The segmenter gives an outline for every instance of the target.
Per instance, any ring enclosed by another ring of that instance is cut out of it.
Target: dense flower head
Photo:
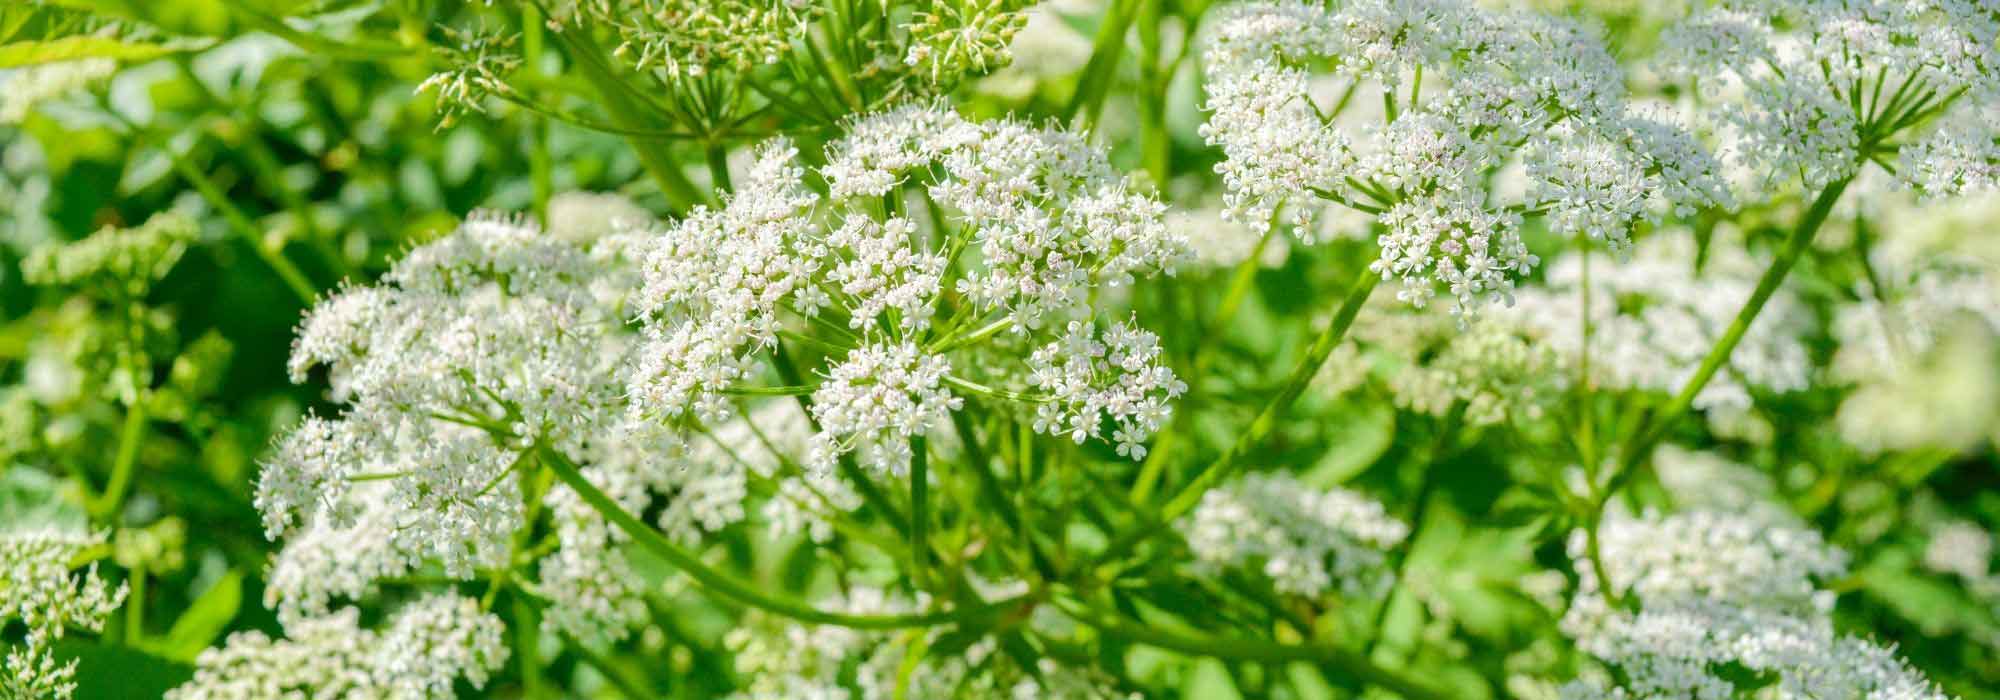
[[[0,569],[5,571],[4,585],[0,585],[0,625],[18,621],[25,629],[25,644],[11,645],[0,671],[0,696],[69,698],[75,690],[76,659],[58,662],[52,647],[69,630],[98,631],[124,600],[127,590],[122,584],[114,588],[97,576],[95,565],[80,573],[72,573],[72,562],[89,549],[106,543],[104,534],[49,526],[30,529],[16,527],[0,534]]]
[[[1814,190],[1852,177],[1868,162],[1880,162],[1921,192],[1941,196],[1992,188],[1995,157],[1993,120],[1981,118],[2000,86],[2000,14],[1988,3],[1959,0],[1856,0],[1851,2],[1730,0],[1699,9],[1666,32],[1658,65],[1669,76],[1692,82],[1708,99],[1713,120],[1731,131],[1730,148],[1740,164],[1775,184],[1795,177]]]
[[[1609,585],[1597,579],[1595,566],[1579,565],[1579,598],[1586,599],[1604,595],[1605,589],[1637,600],[1641,606],[1666,605],[1696,599],[1799,615],[1823,613],[1830,609],[1831,599],[1816,584],[1846,572],[1847,555],[1825,543],[1819,534],[1800,523],[1782,524],[1743,514],[1697,510],[1665,515],[1654,514],[1606,519],[1599,535],[1602,561]],[[1587,539],[1579,532],[1570,538],[1570,555],[1582,563],[1587,553]],[[1594,605],[1580,599],[1567,624],[1585,622]]]
[[[1294,2],[1258,2],[1234,7],[1221,19],[1208,54],[1210,120],[1202,131],[1227,157],[1219,166],[1234,215],[1260,229],[1275,224],[1284,209],[1302,233],[1332,204],[1377,215],[1383,254],[1374,271],[1403,283],[1402,297],[1420,306],[1443,286],[1463,311],[1484,299],[1506,299],[1514,280],[1538,264],[1519,237],[1522,216],[1543,214],[1555,232],[1601,240],[1622,250],[1635,223],[1727,203],[1718,165],[1670,118],[1625,106],[1619,67],[1592,33],[1570,22],[1529,13],[1488,10],[1452,0],[1369,0],[1330,7]],[[1331,97],[1314,80],[1311,67],[1326,66],[1342,90]],[[1493,186],[1494,174],[1512,171],[1524,185],[1509,193]],[[1377,114],[1354,106],[1379,100],[1385,105]]]
[[[1454,333],[1420,364],[1403,368],[1388,379],[1388,387],[1399,408],[1442,418],[1461,406],[1463,419],[1471,425],[1497,424],[1510,420],[1534,421],[1543,417],[1548,405],[1560,398],[1566,376],[1558,356],[1544,344],[1508,323],[1481,319],[1461,333]]]
[[[274,639],[255,631],[233,634],[223,646],[203,651],[197,660],[193,679],[166,694],[170,700],[248,700],[278,697],[341,697],[411,700],[449,696],[459,678],[478,688],[505,664],[509,654],[503,622],[472,599],[446,594],[426,596],[400,607],[379,631],[361,627],[358,609],[346,608],[331,614],[288,622],[285,637]]]
[[[1618,621],[1584,643],[1585,650],[1619,670],[1620,682],[1597,676],[1563,685],[1562,700],[1721,700],[1749,696],[1791,700],[1840,697],[1867,700],[1944,700],[1948,697],[1894,654],[1892,649],[1859,638],[1838,635],[1828,623],[1710,601],[1701,601],[1652,609]]]
[[[1520,292],[1518,306],[1503,315],[1512,322],[1532,328],[1573,367],[1587,351],[1592,382],[1607,389],[1658,392],[1676,392],[1697,369],[1706,354],[1752,292],[1762,265],[1755,257],[1727,245],[1711,245],[1713,258],[1696,272],[1693,236],[1668,230],[1644,240],[1623,265],[1600,255],[1569,254],[1548,269],[1548,285]],[[1724,417],[1739,416],[1750,409],[1753,390],[1782,393],[1804,390],[1811,380],[1811,362],[1802,338],[1815,322],[1807,306],[1782,289],[1773,296],[1727,362],[1731,371],[1717,373],[1694,398],[1693,407]],[[1586,308],[1590,336],[1585,343]],[[1589,286],[1588,306],[1582,287]]]
[[[1167,403],[1186,388],[1161,361],[1156,338],[1130,323],[1097,323],[1106,290],[1131,285],[1139,277],[1171,272],[1187,255],[1186,237],[1167,228],[1161,203],[1131,189],[1100,152],[1073,134],[1006,121],[974,122],[940,106],[909,106],[856,120],[826,150],[824,198],[807,187],[794,146],[782,139],[762,145],[740,186],[722,209],[699,209],[659,235],[644,262],[645,290],[638,304],[647,338],[630,391],[636,414],[717,423],[733,414],[727,396],[760,373],[760,358],[776,349],[782,334],[801,333],[830,348],[824,369],[813,370],[812,415],[818,426],[809,466],[822,469],[853,453],[867,466],[899,473],[912,457],[909,441],[945,427],[968,393],[1036,404],[1038,429],[1078,439],[1107,438],[1135,457],[1168,415]],[[1021,367],[997,369],[962,357],[992,344],[1048,343]]]
[[[1686,511],[1726,512],[1793,527],[1800,527],[1798,517],[1777,500],[1778,489],[1770,474],[1711,451],[1691,449],[1673,444],[1663,444],[1655,450],[1651,458],[1652,469],[1661,483],[1669,492],[1676,508]]]
[[[414,249],[392,267],[381,285],[346,288],[308,312],[295,343],[290,372],[300,381],[324,365],[335,400],[347,405],[338,416],[311,416],[279,440],[259,479],[256,499],[269,536],[286,542],[273,562],[265,601],[289,621],[325,614],[338,601],[372,596],[381,581],[433,566],[455,579],[512,563],[515,535],[525,522],[522,475],[543,446],[573,457],[595,479],[638,511],[658,501],[660,526],[678,537],[713,530],[742,519],[743,470],[724,459],[683,460],[684,434],[668,426],[629,422],[624,394],[627,370],[622,358],[639,340],[621,318],[627,295],[605,288],[606,282],[638,284],[631,238],[622,228],[578,241],[551,236],[516,219],[477,214],[456,231]],[[576,617],[594,619],[591,591],[621,584],[618,562],[609,562],[607,527],[560,485],[547,494],[557,518],[557,547],[543,564],[544,593]],[[635,594],[622,588],[614,604],[629,606]]]
[[[832,467],[838,454],[859,452],[864,463],[900,473],[912,457],[909,439],[948,424],[950,412],[962,406],[962,400],[942,384],[949,365],[942,357],[925,353],[912,342],[895,345],[872,345],[858,348],[830,368],[826,379],[814,392],[813,414],[822,429],[814,441],[811,465],[823,470]]]
[[[1049,400],[1037,405],[1035,423],[1036,431],[1067,436],[1077,444],[1098,433],[1099,424],[1109,419],[1118,426],[1111,437],[1119,454],[1143,460],[1146,450],[1141,441],[1166,420],[1171,410],[1166,400],[1185,391],[1185,384],[1159,361],[1162,350],[1157,336],[1128,322],[1115,323],[1101,336],[1090,322],[1072,321],[1061,338],[1035,350],[1028,360],[1031,386],[1048,394]]]
[[[1565,700],[1693,698],[1723,700],[1747,692],[1787,700],[1834,697],[1880,700],[1946,697],[1886,647],[1836,633],[1831,620],[1832,593],[1818,588],[1818,583],[1845,572],[1846,556],[1825,544],[1816,531],[1751,515],[1694,510],[1669,515],[1617,516],[1602,524],[1600,554],[1590,554],[1589,539],[1582,531],[1571,536],[1570,552],[1579,573],[1578,592],[1562,624],[1585,651],[1618,673],[1587,674],[1561,688]],[[1628,597],[1631,608],[1612,605],[1595,566],[1585,560],[1599,555],[1612,593]]]
[[[1409,526],[1390,516],[1381,504],[1346,489],[1313,489],[1284,474],[1253,474],[1230,486],[1209,491],[1189,515],[1176,525],[1186,538],[1198,566],[1205,569],[1246,568],[1267,575],[1279,591],[1316,598],[1332,592],[1351,597],[1376,596],[1395,579],[1388,565],[1387,551],[1403,542]]]

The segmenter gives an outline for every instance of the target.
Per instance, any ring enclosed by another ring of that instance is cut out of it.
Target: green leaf
[[[166,658],[182,661],[192,661],[199,652],[208,647],[220,636],[234,618],[242,603],[242,576],[239,571],[231,570],[202,593],[174,623],[168,635],[156,645],[154,651]]]
[[[160,698],[169,690],[187,681],[193,675],[191,666],[131,648],[77,640],[64,640],[56,645],[55,653],[59,662],[75,659],[78,663],[76,676],[77,686],[74,696],[75,700],[135,700]]]
[[[0,68],[12,68],[92,58],[107,58],[122,62],[136,62],[149,60],[181,51],[200,50],[211,42],[181,42],[172,44],[143,43],[98,36],[70,36],[49,40],[21,42],[0,46]]]
[[[1303,475],[1302,483],[1323,489],[1343,484],[1377,462],[1390,447],[1395,437],[1395,411],[1387,405],[1377,403],[1366,406],[1348,406],[1328,416],[1329,447],[1319,461]]]
[[[1209,700],[1241,700],[1242,696],[1226,666],[1221,662],[1212,658],[1203,658],[1196,662],[1182,689],[1182,697]]]

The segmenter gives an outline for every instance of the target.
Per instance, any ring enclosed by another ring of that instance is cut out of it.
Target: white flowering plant
[[[1602,700],[1977,700],[2000,688],[2000,252],[2000,6],[1988,0],[1050,0],[305,0],[22,0],[0,13],[0,698],[819,698],[1334,698]]]

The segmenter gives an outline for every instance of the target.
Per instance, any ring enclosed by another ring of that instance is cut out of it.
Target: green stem
[[[1163,46],[1161,39],[1163,0],[1141,0],[1141,5],[1137,19],[1137,32],[1140,44],[1140,64],[1142,81],[1146,89],[1139,91],[1142,167],[1151,174],[1156,185],[1164,191],[1171,177],[1170,168],[1171,142],[1166,123],[1166,93],[1172,73],[1162,71],[1161,55]]]
[[[256,177],[266,191],[276,196],[299,222],[306,237],[334,270],[336,275],[343,278],[351,276],[353,271],[345,258],[335,247],[328,231],[322,229],[304,196],[284,183],[279,162],[269,146],[260,138],[261,122],[253,118],[251,125],[255,128],[243,138],[244,149]]]
[[[1282,416],[1304,391],[1332,351],[1341,343],[1361,308],[1381,279],[1379,274],[1364,269],[1328,325],[1307,349],[1305,356],[1289,377],[1277,396],[1273,397],[1251,424],[1225,454],[1184,487],[1168,503],[1159,520],[1171,522],[1193,507],[1208,489],[1237,470],[1240,461],[1253,449],[1260,445],[1276,428]]]
[[[853,484],[866,505],[882,514],[899,534],[908,535],[908,524],[882,491],[855,462],[851,454],[842,454],[838,460],[838,466],[843,476]],[[792,385],[803,385],[803,376],[791,360],[783,345],[778,343],[771,350],[774,365],[782,381]],[[809,394],[799,394],[794,397],[810,425],[816,432],[821,430],[817,417],[812,413],[812,400]]]
[[[124,633],[124,641],[127,646],[138,646],[143,638],[144,609],[147,575],[144,566],[132,568],[129,577],[129,588],[126,606],[126,617]]]
[[[1055,568],[1033,539],[1032,534],[1027,528],[1018,508],[992,470],[992,460],[981,443],[966,413],[972,409],[969,401],[965,410],[951,412],[954,428],[966,452],[966,458],[979,482],[984,499],[1010,531],[1021,540],[1037,570],[1046,578],[1056,577]]]
[[[1083,124],[1094,123],[1102,105],[1114,72],[1122,59],[1127,31],[1135,19],[1140,0],[1115,0],[1100,25],[1093,41],[1093,50],[1080,79],[1076,91],[1061,113],[1061,122],[1068,123],[1076,119],[1081,113]]]
[[[940,353],[979,342],[1013,327],[1016,323],[1014,315],[1004,317],[963,336],[948,335],[938,343],[932,352]]]
[[[1628,482],[1652,447],[1663,438],[1669,426],[1689,410],[1693,400],[1728,359],[1765,305],[1791,270],[1810,247],[1814,238],[1851,180],[1844,179],[1829,184],[1815,199],[1804,217],[1797,225],[1786,245],[1760,279],[1738,314],[1705,357],[1694,375],[1688,379],[1666,407],[1658,413],[1627,443],[1619,461],[1619,469],[1598,499],[1600,507],[1615,492]]]
[[[1207,324],[1206,337],[1215,337],[1231,321],[1245,299],[1260,266],[1263,252],[1280,230],[1274,216],[1272,222],[1246,257],[1233,271],[1229,285],[1215,315]],[[1168,462],[1167,456],[1178,446],[1179,429],[1161,434],[1143,464],[1130,494],[1131,500],[1141,503],[1149,501]],[[1205,375],[1214,355],[1208,351],[1214,343],[1200,343],[1195,348],[1191,362],[1193,370],[1190,374],[1189,395],[1199,393],[1198,380]],[[1188,419],[1189,411],[1184,411],[1176,416],[1173,427],[1180,428]],[[1180,405],[1192,406],[1191,396],[1184,396]]]
[[[549,117],[536,113],[529,119],[527,128],[531,138],[528,151],[531,180],[533,188],[533,208],[536,219],[544,227],[548,227],[549,202],[553,195],[552,174],[552,163],[549,146]],[[523,29],[523,56],[526,63],[526,72],[539,77],[542,70],[545,41],[542,15],[538,6],[531,2],[521,4],[521,25]]]
[[[583,662],[594,670],[601,676],[622,696],[631,700],[648,700],[661,696],[645,689],[639,681],[629,677],[624,671],[613,666],[608,660],[584,643],[577,642],[569,645]]]
[[[649,129],[655,126],[634,98],[626,92],[630,89],[604,60],[600,47],[588,35],[588,31],[578,30],[553,33],[567,47],[575,65],[598,91],[601,104],[617,126],[628,129]],[[679,165],[657,140],[639,138],[626,138],[629,144],[676,211],[686,211],[706,199],[681,170]]]
[[[1367,684],[1374,685],[1413,700],[1446,700],[1448,695],[1426,683],[1382,667],[1348,650],[1321,644],[1286,644],[1258,639],[1208,637],[1200,634],[1161,629],[1127,621],[1080,604],[1061,605],[1065,612],[1075,619],[1110,635],[1157,648],[1220,659],[1272,663],[1301,661],[1340,671]]]
[[[280,161],[260,136],[269,129],[255,109],[240,109],[209,89],[194,71],[191,60],[182,55],[172,62],[188,84],[204,102],[221,111],[240,111],[244,134],[240,141],[254,177],[265,191],[280,201],[298,221],[308,241],[317,248],[337,275],[344,278],[351,274],[351,268],[329,240],[328,233],[320,227],[305,197],[284,183]]]
[[[548,697],[537,652],[539,629],[536,612],[521,595],[512,595],[511,600],[512,619],[509,624],[514,633],[514,657],[519,667],[522,685],[522,697],[526,700],[535,700]]]
[[[796,396],[809,395],[817,389],[817,385],[789,385],[785,386],[761,387],[732,387],[724,390],[725,394],[741,396]]]
[[[769,592],[762,587],[709,567],[694,554],[683,549],[621,507],[582,475],[578,466],[561,452],[544,446],[540,448],[544,463],[591,507],[644,548],[680,570],[707,590],[731,600],[808,623],[833,625],[861,629],[889,629],[932,626],[971,619],[1030,600],[1025,595],[986,605],[925,613],[890,615],[855,615],[825,611]]]
[[[718,192],[733,192],[733,186],[728,166],[726,146],[718,141],[710,141],[705,148],[706,163],[710,173],[712,181]]]
[[[929,553],[928,542],[929,501],[928,488],[928,448],[926,435],[915,435],[910,438],[911,462],[909,471],[911,508],[910,544],[912,549],[913,580],[923,581]]]
[[[115,454],[111,476],[102,495],[91,506],[90,511],[99,518],[104,519],[114,516],[122,505],[136,468],[137,455],[143,438],[148,418],[146,406],[147,398],[143,392],[128,407]]]
[[[245,214],[235,206],[216,183],[168,145],[161,146],[169,156],[175,169],[213,206],[221,213],[228,224],[261,259],[274,270],[291,291],[309,308],[317,302],[317,289],[297,267],[278,250],[264,244],[258,230]]]

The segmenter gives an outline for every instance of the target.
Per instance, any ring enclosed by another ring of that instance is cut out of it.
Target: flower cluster
[[[1625,698],[1731,698],[1760,688],[1776,698],[1944,698],[1935,687],[1884,647],[1835,633],[1830,617],[1833,595],[1816,584],[1846,571],[1846,555],[1827,546],[1815,531],[1760,518],[1709,511],[1689,511],[1666,516],[1616,517],[1604,522],[1595,554],[1591,538],[1581,531],[1571,537],[1570,552],[1579,573],[1578,593],[1562,625],[1586,651],[1617,670],[1616,680],[1588,675],[1563,687],[1565,700]],[[1611,596],[1620,596],[1634,607],[1616,606]]]
[[[826,380],[813,393],[813,413],[822,431],[814,437],[811,464],[823,472],[830,468],[841,454],[858,451],[864,463],[900,473],[913,456],[908,438],[924,434],[948,424],[950,412],[961,407],[964,401],[941,386],[950,364],[941,357],[924,353],[914,342],[895,345],[873,345],[856,348],[844,360],[830,368]]]
[[[2000,14],[1985,3],[1918,0],[1864,0],[1832,3],[1809,0],[1728,0],[1697,11],[1667,31],[1659,63],[1665,74],[1695,83],[1708,102],[1707,113],[1732,132],[1731,148],[1742,166],[1774,183],[1797,176],[1811,190],[1848,180],[1870,161],[1883,163],[1920,191],[1939,196],[1991,188],[1996,160],[1994,121],[1981,117],[2000,84]]]
[[[813,3],[772,0],[645,0],[618,3],[608,0],[567,0],[553,7],[552,24],[565,30],[588,31],[596,26],[612,29],[621,40],[614,52],[637,69],[657,71],[672,82],[697,80],[720,74],[744,74],[793,58],[798,37],[826,17],[829,9]],[[857,7],[833,16],[838,21],[878,25],[885,31],[857,33],[852,80],[885,82],[893,91],[928,92],[1007,65],[1013,57],[1007,45],[1026,20],[1024,3],[1017,0],[918,0]]]
[[[1208,56],[1210,120],[1202,131],[1227,157],[1219,167],[1234,215],[1262,229],[1289,207],[1292,221],[1304,230],[1329,202],[1376,216],[1382,253],[1372,270],[1403,282],[1402,298],[1420,306],[1442,286],[1464,311],[1483,298],[1506,299],[1515,278],[1538,264],[1519,236],[1522,217],[1542,214],[1557,233],[1601,240],[1621,250],[1634,223],[1728,202],[1718,166],[1671,118],[1625,106],[1619,66],[1584,28],[1535,14],[1485,10],[1451,0],[1374,0],[1345,4],[1336,10],[1295,2],[1254,3],[1233,8],[1222,21]],[[1340,91],[1329,97],[1307,69],[1328,65]],[[1513,172],[1521,187],[1495,188],[1495,173]],[[1383,108],[1373,115],[1353,103],[1373,103],[1379,93]]]
[[[198,234],[193,220],[179,214],[168,212],[156,215],[143,224],[132,228],[107,227],[82,240],[64,245],[38,248],[21,264],[25,279],[32,284],[55,285],[103,284],[108,289],[129,289],[141,292],[172,269]]]
[[[1315,490],[1289,476],[1253,474],[1230,486],[1209,491],[1189,515],[1177,524],[1200,567],[1210,570],[1251,567],[1269,577],[1279,591],[1315,598],[1333,591],[1349,597],[1377,596],[1395,580],[1385,552],[1401,543],[1408,534],[1408,526],[1388,515],[1382,504],[1343,489]]]
[[[1537,329],[1513,321],[1507,316],[1491,316],[1463,325],[1442,312],[1409,309],[1398,303],[1371,303],[1363,309],[1353,328],[1354,343],[1344,344],[1322,372],[1330,388],[1344,391],[1377,375],[1398,409],[1443,418],[1457,412],[1469,425],[1491,425],[1512,421],[1531,422],[1541,419],[1561,396],[1573,374],[1562,356],[1547,345]]]
[[[97,631],[124,600],[127,591],[122,585],[114,588],[96,576],[95,565],[80,575],[71,574],[72,565],[87,549],[105,544],[104,534],[45,529],[19,529],[0,534],[0,570],[5,570],[5,585],[0,587],[0,624],[17,620],[26,628],[24,644],[9,648],[0,673],[0,693],[10,697],[69,698],[75,689],[76,661],[57,662],[52,647],[69,630]]]
[[[967,393],[1038,403],[1037,429],[1078,439],[1108,436],[1130,455],[1161,425],[1184,386],[1160,361],[1156,337],[1125,322],[1099,332],[1095,313],[1106,290],[1131,285],[1137,277],[1170,271],[1186,254],[1186,238],[1165,228],[1161,203],[1130,190],[1102,155],[1074,135],[1007,122],[973,123],[946,109],[919,105],[860,119],[827,148],[824,199],[806,187],[794,147],[782,140],[763,145],[742,184],[722,210],[701,209],[659,235],[645,258],[645,288],[638,303],[648,337],[631,390],[635,415],[719,421],[732,413],[727,396],[758,372],[758,357],[777,351],[781,335],[800,333],[815,347],[831,347],[822,381],[811,389],[813,418],[819,427],[810,464],[823,470],[853,452],[870,467],[900,473],[911,457],[909,440],[945,426]],[[952,358],[988,345],[1046,338],[1051,341],[1019,370],[983,375],[989,367]],[[901,212],[920,206],[930,211],[923,220]]]
[[[518,468],[538,441],[566,444],[582,440],[610,420],[599,406],[616,405],[621,387],[610,361],[618,350],[619,326],[585,287],[599,266],[581,250],[508,219],[474,218],[453,234],[413,250],[387,274],[388,286],[347,289],[316,307],[301,325],[290,366],[294,380],[304,380],[315,366],[326,366],[334,398],[352,405],[340,418],[311,417],[282,440],[260,476],[257,499],[269,537],[293,536],[276,563],[268,596],[292,614],[321,612],[333,595],[358,596],[374,581],[435,560],[453,577],[507,562],[510,539],[522,519]]]
[[[201,652],[193,679],[167,694],[169,700],[248,700],[279,697],[351,697],[419,700],[453,695],[454,681],[464,677],[474,688],[483,687],[490,676],[504,665],[509,655],[504,624],[498,617],[482,611],[477,601],[454,595],[432,595],[413,601],[399,609],[380,632],[361,627],[358,610],[350,607],[329,615],[286,623],[286,638],[272,639],[257,631],[234,634],[224,646]]]
[[[1145,456],[1144,438],[1168,417],[1170,409],[1164,400],[1185,391],[1185,385],[1160,361],[1161,349],[1157,335],[1126,323],[1114,323],[1100,338],[1091,322],[1072,321],[1061,338],[1040,348],[1028,358],[1031,386],[1048,394],[1049,400],[1038,405],[1034,426],[1039,433],[1066,434],[1077,444],[1096,434],[1099,424],[1108,419],[1119,424],[1111,437],[1120,455],[1142,460]]]
[[[322,617],[338,600],[367,598],[382,581],[434,565],[456,580],[515,565],[526,520],[524,475],[550,450],[575,461],[585,476],[631,512],[652,512],[655,525],[675,540],[690,541],[744,519],[751,480],[772,479],[789,495],[768,504],[796,529],[814,521],[782,505],[814,489],[835,495],[810,504],[853,503],[853,495],[780,471],[777,459],[744,460],[744,435],[695,445],[682,427],[638,418],[624,393],[636,365],[629,358],[641,339],[624,321],[642,283],[637,260],[649,221],[627,203],[599,225],[575,222],[559,237],[512,219],[479,214],[452,233],[405,254],[377,286],[345,289],[312,310],[300,327],[289,369],[301,381],[323,365],[335,399],[349,405],[339,418],[310,417],[279,441],[259,480],[257,501],[269,535],[286,541],[271,567],[265,600],[292,623]],[[544,625],[580,639],[621,638],[644,617],[644,588],[622,551],[627,538],[565,485],[541,493],[552,523],[554,548],[539,553],[535,594],[551,602]],[[802,446],[804,428],[766,419],[763,434],[791,436]]]
[[[42,103],[74,93],[106,80],[118,70],[118,63],[111,58],[93,57],[73,60],[49,62],[26,67],[0,71],[0,108],[0,125],[12,125],[21,123]]]
[[[614,25],[623,39],[616,51],[641,69],[657,69],[670,76],[697,78],[720,69],[746,71],[760,65],[775,63],[791,51],[791,39],[813,17],[813,11],[801,3],[766,0],[644,0],[638,3],[578,2],[578,8],[589,10],[592,21]]]
[[[1711,246],[1714,256],[1697,272],[1693,237],[1670,230],[1643,240],[1628,263],[1620,264],[1602,256],[1567,255],[1550,266],[1547,286],[1522,292],[1518,306],[1503,316],[1532,329],[1574,368],[1587,352],[1592,382],[1606,389],[1671,393],[1678,390],[1697,370],[1708,350],[1732,323],[1744,300],[1750,297],[1763,265],[1737,247]],[[1716,374],[1694,398],[1693,407],[1711,412],[1713,420],[1741,417],[1751,407],[1753,389],[1777,394],[1807,388],[1812,367],[1802,337],[1814,326],[1811,313],[1798,299],[1781,290],[1771,298],[1728,361],[1727,371]]]

